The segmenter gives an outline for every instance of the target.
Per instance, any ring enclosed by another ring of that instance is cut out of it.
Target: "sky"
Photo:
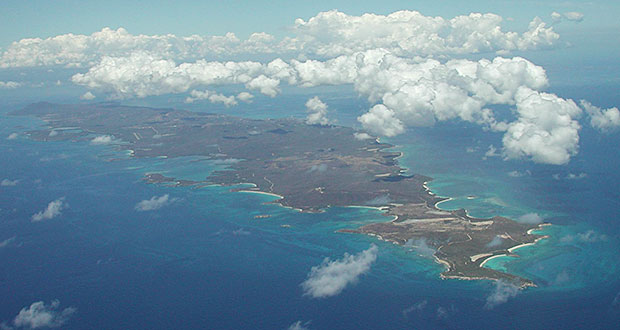
[[[604,32],[618,31],[620,23],[616,18],[620,8],[620,3],[613,1],[522,1],[502,0],[480,1],[392,1],[329,1],[321,0],[292,2],[284,0],[262,1],[165,1],[161,0],[143,1],[112,1],[44,0],[21,1],[17,0],[3,0],[0,16],[0,47],[6,48],[11,42],[24,38],[39,37],[43,38],[66,33],[90,34],[105,27],[117,28],[124,27],[132,33],[137,34],[221,35],[231,31],[243,38],[254,32],[263,31],[276,35],[283,35],[296,18],[307,19],[322,11],[336,9],[352,15],[358,15],[369,12],[380,14],[387,14],[399,10],[416,10],[430,16],[452,17],[473,12],[491,12],[514,19],[514,23],[507,21],[507,25],[522,26],[535,16],[545,18],[553,12],[578,11],[591,18],[580,23],[579,30]],[[571,26],[560,32],[581,34]]]
[[[396,136],[411,128],[434,125],[443,121],[462,121],[475,124],[481,129],[504,133],[502,138],[488,152],[507,159],[565,166],[579,151],[580,132],[585,126],[597,130],[603,135],[613,134],[620,125],[620,113],[616,104],[600,103],[583,95],[576,99],[551,92],[561,85],[606,84],[619,83],[620,65],[615,57],[620,49],[620,22],[616,19],[620,4],[602,1],[581,2],[559,1],[478,1],[474,3],[459,1],[298,1],[294,6],[288,1],[251,2],[159,1],[117,1],[95,2],[69,1],[5,1],[0,16],[0,90],[50,89],[55,85],[81,88],[81,96],[75,101],[132,100],[165,95],[179,95],[188,103],[209,103],[229,107],[252,102],[259,96],[277,99],[288,87],[307,89],[324,86],[348,86],[369,104],[368,111],[359,115],[358,121],[366,136]],[[330,124],[330,107],[318,98],[306,104],[309,123]],[[225,92],[232,85],[234,93]]]

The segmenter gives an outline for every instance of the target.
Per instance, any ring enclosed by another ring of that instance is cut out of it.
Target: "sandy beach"
[[[500,254],[498,255],[492,256],[484,260],[480,265],[480,267],[483,267],[488,261],[499,257],[504,257],[509,255],[505,254]]]
[[[256,190],[240,190],[237,192],[241,192],[259,194],[266,195],[278,198],[279,199],[283,199],[284,197],[280,195],[274,194],[276,193],[270,193]]]
[[[470,257],[470,259],[472,262],[476,262],[478,260],[482,258],[487,257],[492,255],[492,253],[480,253],[482,254],[477,254],[473,256]]]
[[[438,209],[439,209],[438,205],[444,202],[447,202],[453,200],[453,198],[449,197],[447,199],[440,201],[436,203],[435,203],[434,207]]]

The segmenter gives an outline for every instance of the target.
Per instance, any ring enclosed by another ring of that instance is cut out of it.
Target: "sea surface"
[[[498,257],[486,265],[530,278],[538,284],[489,309],[484,306],[496,288],[491,281],[440,280],[441,265],[410,250],[366,236],[336,233],[337,229],[357,227],[367,223],[389,220],[377,210],[368,208],[332,208],[317,214],[305,214],[270,203],[275,197],[230,191],[230,187],[176,187],[146,184],[142,180],[145,173],[154,172],[196,181],[225,166],[198,157],[134,159],[122,147],[94,145],[84,142],[35,142],[23,133],[44,124],[32,118],[5,115],[20,104],[4,105],[0,115],[0,179],[19,180],[14,186],[0,186],[0,242],[9,241],[0,251],[0,321],[9,324],[21,309],[37,301],[59,300],[61,309],[73,306],[77,311],[63,327],[67,329],[165,329],[176,328],[285,329],[298,320],[312,329],[433,329],[522,328],[529,329],[616,328],[620,321],[620,218],[620,186],[618,134],[601,135],[586,127],[581,132],[581,151],[567,167],[549,166],[489,157],[483,159],[491,144],[498,148],[502,136],[460,123],[441,123],[435,127],[414,129],[388,141],[404,154],[399,162],[410,171],[435,178],[427,185],[435,194],[453,198],[438,205],[445,209],[465,208],[472,217],[500,215],[516,218],[533,213],[553,224],[539,231],[549,238],[515,251],[520,257]],[[336,259],[368,249],[373,243],[379,247],[378,259],[367,273],[337,296],[319,299],[305,296],[301,285],[311,269],[327,258]],[[211,108],[204,110],[254,117],[304,117],[305,95],[292,95],[277,104],[256,104],[235,109]],[[323,98],[342,125],[352,125],[366,105],[363,101],[326,93]],[[30,217],[60,197],[68,205],[58,217],[34,223]],[[135,208],[140,201],[167,195],[170,203],[155,211],[140,211]]]

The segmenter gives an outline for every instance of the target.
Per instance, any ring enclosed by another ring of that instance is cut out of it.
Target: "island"
[[[433,251],[432,256],[446,268],[441,274],[442,278],[503,280],[524,287],[536,285],[529,279],[484,267],[484,263],[492,258],[503,255],[513,255],[516,248],[532,244],[545,237],[534,233],[542,225],[520,223],[504,217],[497,216],[487,219],[480,219],[469,216],[465,210],[447,211],[439,209],[436,204],[446,199],[435,195],[425,186],[432,179],[420,174],[410,175],[397,163],[402,153],[388,150],[394,146],[360,134],[351,128],[333,125],[310,125],[296,119],[252,119],[182,110],[124,106],[117,103],[105,103],[64,105],[41,102],[31,105],[10,114],[35,116],[46,122],[49,127],[29,132],[30,138],[41,141],[91,141],[98,136],[115,142],[119,148],[130,150],[133,157],[154,157],[169,158],[187,156],[203,156],[227,165],[225,169],[215,171],[201,181],[191,181],[164,176],[160,173],[147,173],[144,179],[148,183],[200,187],[213,184],[230,186],[234,190],[276,195],[276,203],[304,212],[321,212],[329,207],[348,206],[374,207],[380,209],[389,220],[339,231],[345,233],[367,234],[397,244],[414,248],[421,245]]]

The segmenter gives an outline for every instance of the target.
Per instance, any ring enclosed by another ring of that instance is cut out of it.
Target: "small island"
[[[512,255],[516,248],[534,243],[545,237],[532,232],[542,226],[537,224],[524,224],[499,216],[487,219],[479,219],[468,216],[464,210],[446,211],[437,208],[436,204],[446,199],[433,195],[424,184],[432,179],[422,175],[405,175],[397,160],[401,152],[386,151],[393,146],[375,139],[357,139],[353,128],[330,125],[309,125],[294,119],[269,119],[261,120],[180,110],[122,106],[116,103],[65,105],[38,102],[11,114],[35,116],[45,121],[50,128],[28,132],[32,139],[43,141],[65,140],[88,141],[103,134],[117,142],[119,148],[131,150],[132,157],[158,157],[205,156],[228,166],[225,170],[216,171],[201,181],[191,181],[168,177],[158,173],[148,173],[144,179],[149,183],[199,187],[214,184],[232,186],[232,190],[269,194],[277,197],[276,203],[305,212],[319,212],[333,206],[359,206],[380,208],[391,220],[340,231],[347,233],[368,234],[400,245],[414,247],[421,244],[434,251],[433,257],[447,269],[440,275],[444,278],[506,280],[522,287],[535,286],[532,280],[483,267],[486,261],[499,255]]]

